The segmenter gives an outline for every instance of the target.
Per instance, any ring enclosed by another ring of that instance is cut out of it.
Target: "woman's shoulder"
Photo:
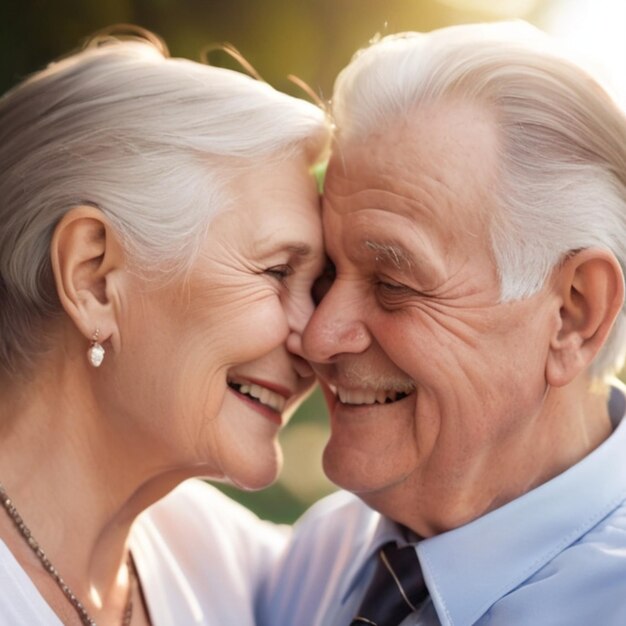
[[[259,519],[256,515],[212,486],[198,479],[192,479],[184,482],[162,499],[150,507],[138,518],[133,529],[133,537],[141,536],[156,545],[167,544],[170,550],[186,552],[220,552],[225,555],[245,555],[251,559],[280,552],[284,548],[289,532],[289,528]]]
[[[377,524],[380,519],[380,515],[365,504],[360,498],[349,492],[340,490],[318,501],[307,510],[295,524],[295,531],[296,539],[300,536],[310,537],[316,533],[321,533],[328,539],[331,535],[341,542],[346,535],[352,536],[357,532],[369,531],[373,524]],[[328,532],[332,527],[332,533]]]
[[[217,509],[226,514],[235,516],[243,514],[245,518],[249,511],[224,494],[217,488],[200,479],[190,479],[183,482],[146,511],[151,515],[157,514],[164,515],[174,511],[191,513],[193,515],[205,515],[212,516]]]
[[[271,529],[279,534],[283,534],[287,531],[284,527],[261,520],[251,511],[229,497],[213,486],[199,479],[191,479],[182,483],[171,492],[152,506],[141,516],[139,520],[146,518],[160,525],[175,524],[180,533],[182,523],[191,527],[200,526],[205,533],[210,526],[217,529],[226,528],[236,531],[256,531],[260,528],[267,530]]]
[[[61,622],[43,598],[33,583],[3,541],[0,538],[0,626],[61,626]]]
[[[199,623],[193,615],[203,615],[202,624],[223,623],[252,624],[254,607],[259,587],[266,578],[273,563],[283,551],[287,538],[283,528],[262,520],[215,488],[199,480],[190,480],[182,484],[139,516],[132,529],[130,547],[151,609],[155,614],[171,616],[171,621],[164,618],[164,623],[178,624]],[[225,622],[225,616],[229,616],[235,621]]]

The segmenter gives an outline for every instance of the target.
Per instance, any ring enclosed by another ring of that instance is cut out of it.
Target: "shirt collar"
[[[421,541],[417,549],[424,576],[439,617],[444,626],[466,626],[474,623],[499,599],[517,587],[592,528],[615,508],[626,496],[626,419],[622,419],[612,436],[581,461],[553,479],[505,505],[459,528]],[[609,405],[612,420],[616,425],[624,414],[626,403],[623,392],[613,387]]]
[[[396,541],[400,546],[409,545],[409,541],[405,537],[400,528],[395,522],[372,511],[368,507],[367,512],[368,526],[362,536],[359,548],[352,561],[352,567],[346,571],[344,589],[340,590],[341,603],[344,604],[348,598],[356,589],[360,589],[364,580],[371,574],[372,567],[367,567],[375,562],[374,556],[381,546],[391,541]],[[365,503],[360,505],[366,507]]]

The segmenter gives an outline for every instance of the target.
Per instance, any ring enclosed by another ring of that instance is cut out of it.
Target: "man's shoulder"
[[[568,549],[586,552],[585,561],[595,564],[601,569],[605,569],[607,563],[614,561],[618,564],[623,573],[625,584],[626,582],[626,498],[617,507],[600,522],[589,531],[575,544]],[[592,559],[588,558],[593,555]]]
[[[607,516],[577,541],[567,547],[521,585],[497,602],[489,611],[486,623],[527,624],[529,615],[540,615],[543,623],[582,624],[601,624],[605,626],[623,626],[626,622],[626,603],[623,592],[626,587],[626,503],[622,502]]]

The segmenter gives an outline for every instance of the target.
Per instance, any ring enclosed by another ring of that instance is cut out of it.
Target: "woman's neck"
[[[125,577],[128,539],[131,526],[137,515],[190,475],[179,469],[155,469],[156,464],[150,455],[149,445],[138,447],[128,432],[119,428],[120,417],[107,414],[93,392],[89,371],[61,359],[55,366],[41,371],[35,380],[0,390],[0,479],[22,518],[54,566],[91,614],[100,612],[99,603],[105,608],[126,603],[128,582]],[[37,572],[41,565],[7,515],[0,511],[0,537],[27,571]]]

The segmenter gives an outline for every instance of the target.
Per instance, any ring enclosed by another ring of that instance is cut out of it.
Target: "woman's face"
[[[196,262],[183,280],[131,297],[126,308],[128,342],[122,341],[117,375],[122,389],[121,406],[129,407],[128,398],[134,397],[144,439],[149,438],[165,463],[197,466],[197,474],[227,479],[244,488],[260,488],[274,480],[281,466],[281,453],[275,437],[297,402],[313,383],[312,371],[300,356],[300,336],[313,310],[310,289],[323,264],[323,247],[317,190],[304,159],[295,158],[241,172],[231,190],[235,198],[233,205],[213,218]]]

